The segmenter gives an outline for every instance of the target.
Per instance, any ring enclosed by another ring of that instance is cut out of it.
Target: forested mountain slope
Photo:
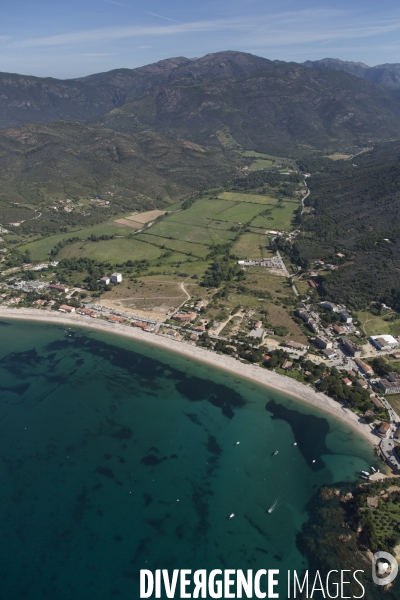
[[[347,61],[343,61],[338,59],[327,58],[322,60],[312,61],[307,61],[302,64],[312,68],[330,68],[345,71],[374,83],[387,87],[395,89],[400,89],[400,64],[396,63],[392,64],[383,64],[370,67],[363,63]]]
[[[361,155],[349,161],[335,163],[328,160],[305,160],[302,167],[314,171],[308,181],[311,192],[308,200],[315,209],[315,215],[304,219],[302,229],[305,235],[296,242],[295,249],[303,259],[321,258],[334,263],[345,263],[336,270],[323,276],[321,291],[337,302],[345,302],[354,307],[365,307],[369,302],[380,300],[400,310],[400,141],[378,147],[368,154]],[[345,253],[345,259],[339,262],[336,253]]]

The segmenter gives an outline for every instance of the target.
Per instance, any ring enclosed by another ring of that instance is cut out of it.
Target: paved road
[[[393,440],[394,435],[400,422],[400,418],[394,410],[386,399],[382,399],[384,404],[388,410],[391,424],[391,428],[388,436],[381,441],[380,446],[383,455],[390,466],[394,470],[400,473],[400,461],[397,457],[394,451],[395,444]]]

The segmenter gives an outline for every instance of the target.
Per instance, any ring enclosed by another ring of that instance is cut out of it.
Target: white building
[[[339,314],[342,320],[346,323],[352,323],[352,318],[350,314],[346,311],[342,310],[344,311],[340,311]]]
[[[327,301],[324,301],[320,303],[320,305],[329,310],[333,312],[338,312],[339,309],[338,308],[335,304],[332,303]]]
[[[396,346],[400,343],[391,335],[380,335],[378,336],[370,336],[369,341],[379,350],[390,350]]]
[[[112,274],[110,279],[112,283],[121,283],[122,281],[122,274],[116,272]]]
[[[99,281],[100,284],[107,285],[110,283],[110,278],[108,277],[102,277]]]

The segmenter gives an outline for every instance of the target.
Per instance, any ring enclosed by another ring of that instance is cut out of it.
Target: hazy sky
[[[277,2],[269,0],[163,0],[148,0],[144,2],[132,0],[1,0],[0,13],[0,71],[64,78],[81,76],[120,67],[132,68],[174,56],[194,57],[227,49],[249,52],[272,59],[300,61],[330,57],[363,62],[373,65],[389,62],[400,62],[400,4],[398,0],[282,0]]]

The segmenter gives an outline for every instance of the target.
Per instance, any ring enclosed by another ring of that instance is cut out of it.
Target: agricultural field
[[[253,233],[244,233],[234,245],[231,252],[242,259],[249,259],[266,258],[272,256],[272,254],[268,248],[268,239],[266,235],[260,235]]]
[[[254,171],[269,168],[272,164],[273,166],[273,161],[272,161],[268,159],[258,159],[253,162],[249,165],[250,170]]]
[[[248,202],[254,204],[260,203],[258,204],[268,205],[272,206],[276,204],[276,198],[272,198],[265,194],[258,194],[235,192],[231,192],[227,191],[222,193],[218,197],[218,199],[223,200],[228,200],[234,202]]]
[[[58,260],[65,258],[80,258],[84,257],[94,259],[98,261],[116,263],[131,260],[141,260],[145,259],[150,260],[159,258],[163,252],[163,250],[153,245],[142,242],[133,238],[116,238],[109,240],[94,242],[84,240],[76,243],[65,246],[58,254]]]

